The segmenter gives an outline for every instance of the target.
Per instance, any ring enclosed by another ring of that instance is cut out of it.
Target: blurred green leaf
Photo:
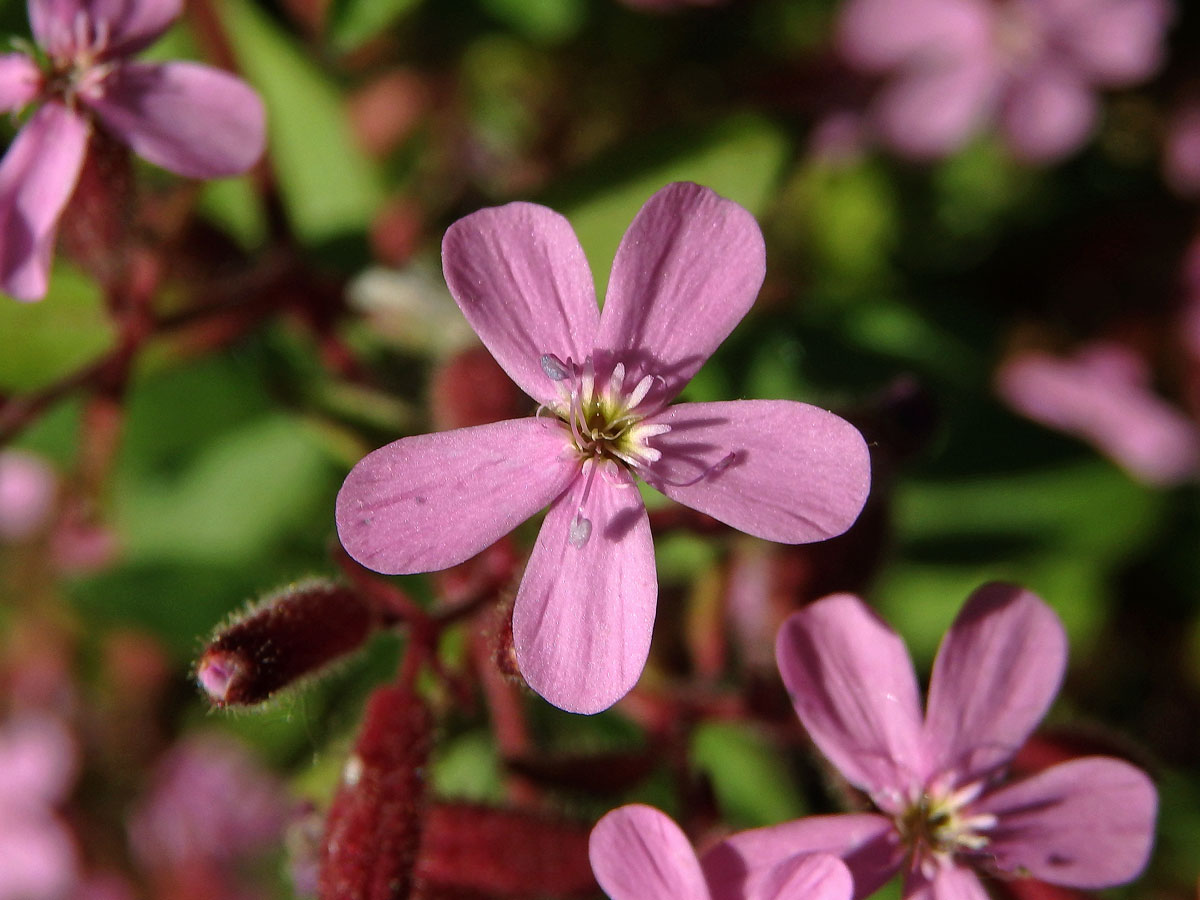
[[[707,774],[712,783],[724,820],[737,830],[774,824],[803,816],[806,810],[798,788],[777,747],[748,725],[726,722],[709,722],[701,725],[693,734],[691,752],[693,767]]]
[[[583,0],[481,0],[483,7],[494,16],[532,40],[549,43],[558,43],[576,34],[584,22],[586,10]]]
[[[899,230],[899,212],[892,185],[878,164],[869,160],[854,164],[833,164],[817,159],[800,168],[785,190],[779,232],[785,241],[790,230],[803,236],[817,265],[828,271],[829,277],[859,281],[873,279],[889,269]]]
[[[1133,550],[1154,525],[1161,505],[1159,497],[1104,461],[1092,461],[1072,466],[950,481],[907,481],[897,487],[895,505],[898,532],[905,540],[971,536],[1023,535],[1073,551],[1100,556]]]
[[[265,241],[267,230],[266,216],[249,177],[219,179],[206,183],[200,193],[199,206],[201,213],[234,237],[244,249],[252,249]]]
[[[29,391],[45,386],[92,361],[113,347],[117,335],[108,318],[100,291],[89,279],[70,267],[59,265],[53,269],[48,295],[42,301],[30,303],[16,302],[0,294],[0,391]]]
[[[256,6],[246,0],[223,0],[223,15],[238,61],[249,82],[261,93],[268,112],[269,153],[280,181],[280,186],[292,225],[307,244],[320,244],[365,231],[372,215],[384,199],[383,183],[376,168],[355,143],[344,106],[344,99],[334,83],[304,54],[299,44]]]
[[[300,421],[276,414],[233,431],[208,444],[189,467],[176,477],[132,479],[116,496],[117,518],[129,558],[137,560],[191,560],[229,563],[239,561],[248,562],[278,546],[295,532],[328,531],[320,523],[319,501],[327,493],[334,476],[319,441]]]
[[[587,198],[562,205],[591,262],[599,297],[603,297],[611,264],[621,238],[640,207],[659,189],[673,181],[692,181],[706,186],[761,216],[774,198],[779,177],[789,151],[788,141],[780,128],[760,118],[740,117],[700,133],[676,132],[666,138],[657,138],[649,148],[630,147],[610,163],[620,175],[589,193]]]
[[[328,35],[334,46],[343,51],[350,50],[378,35],[417,6],[420,0],[332,0],[327,21]]]
[[[491,736],[486,731],[473,731],[462,735],[441,745],[432,764],[433,789],[441,797],[477,802],[500,803],[505,799],[499,762]]]

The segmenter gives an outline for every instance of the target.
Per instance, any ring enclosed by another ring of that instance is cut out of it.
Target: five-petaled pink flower
[[[593,829],[589,843],[589,855],[593,871],[601,887],[612,900],[783,900],[790,897],[806,900],[850,900],[853,890],[851,875],[845,865],[833,855],[801,853],[786,857],[774,866],[758,873],[732,893],[711,885],[686,836],[671,818],[653,807],[635,804],[621,807],[606,814]]]
[[[897,151],[919,158],[940,157],[958,149],[994,119],[1014,153],[1030,161],[1053,160],[1074,151],[1089,137],[1097,117],[1096,89],[1133,85],[1156,72],[1164,57],[1163,36],[1174,10],[1170,0],[848,0],[841,12],[838,41],[842,55],[861,71],[890,76],[874,103],[873,121],[882,138]]]
[[[638,476],[670,497],[750,534],[787,544],[823,540],[847,530],[863,506],[869,485],[869,456],[861,434],[844,420],[822,409],[789,400],[668,405],[749,309],[765,275],[765,250],[758,224],[746,210],[698,185],[677,182],[656,193],[636,216],[616,253],[603,312],[597,308],[593,280],[582,248],[565,218],[539,204],[519,203],[478,211],[451,225],[443,241],[443,263],[448,286],[469,322],[510,377],[541,405],[537,416],[399,440],[368,455],[352,469],[337,499],[338,532],[347,551],[364,566],[392,575],[448,568],[475,555],[543,507],[550,506],[516,597],[512,629],[518,665],[530,686],[554,705],[586,714],[608,708],[635,684],[647,658],[658,593],[649,520],[633,476]]]
[[[986,900],[987,894],[975,871],[1006,877],[1025,876],[1068,887],[1095,889],[1130,881],[1143,869],[1152,847],[1157,793],[1145,772],[1116,758],[1092,757],[1071,760],[1019,781],[1005,783],[1006,768],[1044,714],[1058,690],[1066,664],[1066,637],[1058,618],[1038,597],[1017,587],[989,583],[972,594],[943,641],[934,666],[925,715],[921,715],[918,685],[902,641],[855,595],[828,596],[788,618],[777,639],[779,667],[800,719],[815,743],[851,784],[867,793],[882,813],[820,816],[734,835],[707,855],[726,871],[754,872],[798,851],[838,853],[854,875],[856,897],[866,897],[903,868],[906,900]]]
[[[12,143],[0,166],[0,289],[21,300],[39,300],[46,292],[57,224],[79,178],[91,129],[95,122],[148,161],[186,177],[211,178],[244,172],[261,156],[264,144],[264,113],[260,99],[248,85],[226,72],[192,62],[140,63],[128,59],[157,39],[181,12],[181,0],[28,0],[32,32],[43,53],[36,57],[19,52],[0,55],[0,111],[16,111],[35,101],[42,103]]]

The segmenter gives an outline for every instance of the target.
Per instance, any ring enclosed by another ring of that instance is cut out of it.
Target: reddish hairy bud
[[[249,613],[219,631],[199,659],[196,669],[197,680],[215,706],[259,704],[275,693],[361,647],[377,622],[372,608],[352,589],[322,581],[312,581],[294,585],[254,606]]]
[[[353,753],[346,763],[342,783],[332,804],[326,826],[319,883],[319,900],[398,900],[409,897],[421,838],[425,789],[425,767],[431,742],[432,719],[422,700],[408,687],[387,686],[377,689],[368,700],[364,722]]]

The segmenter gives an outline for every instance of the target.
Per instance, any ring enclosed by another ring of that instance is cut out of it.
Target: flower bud
[[[431,743],[432,719],[422,699],[407,687],[388,686],[376,689],[368,701],[364,721],[353,752],[345,767],[342,783],[334,799],[327,821],[319,883],[319,900],[401,900],[409,897],[421,838],[425,793],[425,767]]]
[[[377,621],[372,608],[352,589],[318,580],[293,585],[255,605],[250,612],[219,631],[201,656],[196,669],[197,680],[215,706],[260,704],[275,693],[358,649],[366,641]]]

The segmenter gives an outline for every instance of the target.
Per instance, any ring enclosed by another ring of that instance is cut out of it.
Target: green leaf
[[[353,140],[340,91],[285,32],[259,8],[245,0],[223,0],[223,17],[238,61],[249,82],[261,93],[268,112],[269,153],[279,178],[281,191],[293,226],[305,244],[325,244],[365,231],[373,214],[385,197],[379,172]]]
[[[718,722],[702,724],[693,734],[691,752],[694,767],[706,773],[711,780],[724,820],[736,829],[759,827],[801,817],[806,810],[798,788],[779,751],[757,731],[745,724]]]
[[[54,268],[47,296],[39,302],[27,303],[15,302],[0,294],[0,392],[18,392],[34,390],[53,382],[99,357],[114,346],[116,338],[115,330],[108,318],[100,291],[89,279],[71,268],[61,265]]]
[[[441,797],[477,802],[499,803],[505,800],[499,761],[493,742],[489,733],[474,730],[440,746],[432,765],[433,790]]]
[[[585,20],[586,8],[582,0],[481,0],[482,6],[491,14],[525,36],[535,41],[547,43],[558,43],[571,37],[577,33]]]
[[[319,440],[299,421],[283,415],[273,415],[235,430],[206,445],[190,466],[178,475],[130,479],[116,497],[116,513],[127,556],[133,560],[184,560],[231,564],[240,561],[248,563],[282,545],[288,537],[311,532],[315,521],[319,530],[320,502],[335,479]]]
[[[328,36],[338,50],[348,51],[375,37],[418,5],[421,0],[333,0],[328,17]]]

